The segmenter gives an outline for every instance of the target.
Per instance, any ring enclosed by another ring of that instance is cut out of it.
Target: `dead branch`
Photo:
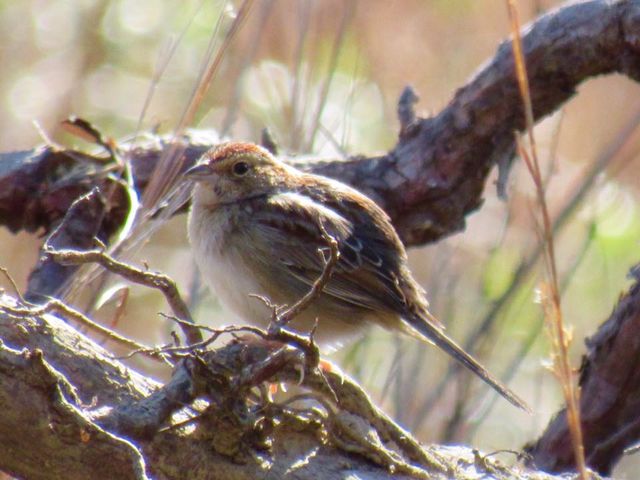
[[[160,290],[175,315],[183,321],[179,323],[189,343],[197,343],[202,341],[202,336],[199,329],[193,327],[194,322],[186,304],[180,295],[177,286],[169,276],[159,273],[142,270],[122,262],[118,261],[111,257],[103,249],[98,249],[82,251],[70,250],[56,250],[45,245],[44,250],[46,254],[62,264],[78,265],[90,263],[97,263],[109,271],[133,282],[152,288]]]
[[[155,478],[181,478],[186,470],[192,478],[255,478],[266,474],[278,478],[294,471],[299,478],[343,478],[347,470],[372,478],[390,478],[392,474],[363,460],[362,456],[387,467],[411,475],[414,467],[437,475],[469,475],[490,470],[494,478],[528,478],[525,471],[504,470],[468,452],[455,460],[443,450],[428,452],[399,428],[393,426],[341,375],[319,371],[295,360],[301,351],[291,346],[235,343],[214,352],[200,353],[178,367],[171,382],[162,388],[123,366],[60,319],[43,311],[17,317],[0,310],[0,409],[0,442],[7,447],[0,455],[0,464],[14,475],[47,479],[46,475],[85,478],[86,470],[103,478],[143,478],[145,471]],[[406,95],[399,106],[402,128],[397,145],[385,155],[375,157],[355,156],[345,161],[310,159],[290,160],[300,167],[348,182],[377,200],[390,215],[403,240],[410,245],[432,241],[463,229],[466,215],[478,208],[488,173],[495,164],[507,167],[514,153],[513,131],[523,129],[524,117],[513,72],[513,59],[509,43],[504,43],[494,58],[459,91],[445,109],[432,118],[416,118],[411,108],[414,99]],[[544,16],[524,30],[523,40],[536,120],[558,109],[586,78],[616,72],[640,80],[640,0],[592,0],[563,7]],[[590,344],[591,353],[582,371],[582,405],[588,461],[608,472],[622,447],[638,438],[630,416],[636,411],[635,344],[639,327],[631,321],[640,316],[640,305],[635,300],[639,289],[635,285]],[[0,164],[0,223],[15,231],[54,230],[78,197],[96,188],[112,192],[114,165],[99,156],[48,146],[36,150],[3,154]],[[266,448],[263,456],[242,458],[243,464],[229,462],[229,451],[181,428],[159,430],[170,423],[172,415],[204,392],[212,405],[228,405],[240,389],[247,394],[261,382],[284,380],[299,383],[301,364],[306,368],[303,384],[351,415],[332,420],[340,425],[327,442],[318,442],[319,421],[289,415],[275,434],[218,415],[225,409],[209,409],[209,420],[231,428],[228,446],[233,450],[245,444]],[[164,137],[154,136],[126,151],[137,187],[142,194],[161,155],[176,147]],[[532,450],[536,465],[563,469],[562,456],[562,414]],[[124,186],[115,187],[99,228],[101,238],[109,238],[121,225],[129,206]],[[180,138],[188,167],[217,140],[192,133]],[[64,441],[66,456],[48,455],[41,443]],[[603,379],[616,380],[609,404],[601,405]],[[354,443],[348,432],[373,432],[369,442]],[[602,431],[602,411],[617,431]],[[50,422],[32,422],[36,412],[47,412]],[[245,372],[230,382],[221,372]],[[46,463],[48,472],[35,472],[32,466]],[[1,301],[16,308],[16,301],[5,296]],[[123,438],[123,434],[136,438],[136,446]],[[226,390],[213,390],[212,385],[226,385]],[[16,402],[15,392],[26,392]],[[557,448],[558,456],[545,456]],[[351,448],[360,455],[344,453]]]
[[[488,173],[494,165],[508,166],[514,154],[513,132],[523,130],[524,116],[516,82],[510,42],[505,41],[494,56],[464,87],[460,88],[445,109],[433,117],[413,119],[411,129],[401,135],[396,146],[384,155],[371,157],[359,155],[343,160],[308,158],[295,160],[295,165],[349,183],[373,198],[389,213],[405,244],[415,245],[433,241],[464,229],[466,215],[479,208]],[[619,73],[635,80],[640,79],[639,0],[592,0],[569,5],[546,14],[523,29],[523,42],[535,119],[539,119],[559,109],[575,92],[578,85],[589,78],[605,74]],[[100,159],[78,151],[63,150],[49,146],[30,151],[2,154],[0,165],[0,223],[14,231],[23,230],[51,229],[79,196],[97,186],[104,188],[110,181],[106,173],[110,166]],[[130,160],[137,189],[143,193],[154,167],[167,150],[174,148],[168,137],[150,135],[131,149],[120,145]],[[177,140],[184,148],[185,168],[218,141],[218,134],[192,131]],[[113,196],[105,230],[113,234],[126,213],[126,194],[122,192]],[[403,125],[407,121],[405,105],[402,101]],[[36,191],[40,194],[35,199],[31,194]]]
[[[0,357],[0,409],[0,443],[11,446],[0,451],[0,463],[6,471],[20,477],[36,478],[142,478],[139,452],[145,460],[146,475],[159,479],[183,478],[187,470],[191,479],[210,478],[242,479],[265,478],[283,478],[287,472],[296,474],[296,478],[342,478],[349,473],[374,479],[407,478],[425,463],[417,458],[404,466],[393,462],[397,474],[376,467],[362,456],[348,453],[330,441],[318,443],[319,423],[304,415],[283,414],[283,425],[272,432],[272,445],[258,457],[236,455],[257,438],[251,423],[240,426],[218,415],[228,410],[213,408],[190,434],[187,427],[161,429],[171,423],[171,416],[199,396],[206,395],[210,405],[228,405],[238,394],[264,381],[298,382],[303,361],[299,350],[289,346],[270,347],[266,344],[233,342],[224,348],[194,357],[178,367],[171,381],[163,387],[155,385],[111,358],[107,352],[52,315],[16,319],[0,313]],[[353,384],[336,371],[327,376],[349,415],[338,420],[341,430],[336,433],[345,442],[352,443],[351,433],[360,433],[372,404],[363,404],[364,413],[356,407],[363,400],[353,393]],[[445,466],[451,473],[447,478],[475,475],[482,471],[471,451],[462,449],[450,451],[433,448],[426,453],[416,444],[423,459],[433,459],[434,465]],[[510,469],[489,463],[499,474],[495,478],[532,478],[533,473],[520,468]],[[378,429],[381,445],[371,442],[367,447],[371,453],[380,447],[381,463],[388,455],[383,453],[390,447],[384,429]],[[330,397],[324,379],[309,369],[303,386],[322,386]],[[206,433],[214,420],[225,431],[215,430],[229,442],[215,443]],[[34,414],[47,411],[51,422],[33,422]],[[64,448],[53,455],[45,445],[56,445],[64,440]],[[15,392],[28,389],[29,395],[16,402]],[[255,367],[272,358],[271,369]],[[428,470],[434,479],[445,478],[439,471]],[[15,302],[5,295],[1,304],[15,306]],[[535,478],[554,479],[537,473]],[[272,411],[282,410],[276,404]],[[40,468],[46,462],[47,470]]]

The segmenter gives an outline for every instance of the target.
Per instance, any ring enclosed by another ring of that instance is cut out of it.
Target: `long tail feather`
[[[422,336],[434,343],[493,388],[498,393],[515,406],[529,413],[532,411],[527,404],[512,391],[491,375],[485,367],[484,367],[461,347],[446,335],[442,329],[435,326],[439,323],[428,311],[424,313],[425,318],[421,315],[417,314],[407,319],[408,325]]]

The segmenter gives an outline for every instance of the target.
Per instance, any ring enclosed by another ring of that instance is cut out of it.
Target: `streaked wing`
[[[384,238],[370,238],[371,232],[367,238],[361,236],[356,226],[334,210],[311,199],[303,194],[288,192],[272,196],[265,206],[254,212],[253,225],[259,236],[269,242],[271,251],[286,252],[278,261],[287,268],[291,276],[310,287],[321,274],[325,264],[320,250],[329,250],[322,236],[322,227],[338,242],[340,257],[324,293],[346,302],[373,310],[388,310],[400,312],[405,304],[405,298],[397,280],[397,267],[370,246],[389,248]],[[376,232],[380,233],[374,228],[368,228]]]

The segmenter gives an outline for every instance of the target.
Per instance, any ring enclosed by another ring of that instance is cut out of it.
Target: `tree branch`
[[[211,437],[210,424],[202,419],[195,432],[179,428],[160,429],[174,413],[208,391],[218,401],[227,402],[238,392],[232,388],[248,388],[254,381],[299,381],[298,362],[288,358],[266,376],[256,375],[252,366],[268,359],[274,346],[234,342],[201,358],[191,357],[174,372],[173,380],[161,387],[117,362],[102,348],[53,315],[15,318],[0,308],[0,409],[0,443],[7,448],[0,449],[0,464],[3,470],[22,478],[144,478],[140,453],[145,459],[146,475],[156,479],[182,479],[187,470],[191,479],[223,478],[227,479],[282,478],[288,473],[300,479],[341,479],[350,474],[371,479],[408,479],[412,470],[425,471],[418,463],[408,464],[405,473],[384,471],[359,454],[346,452],[331,443],[318,441],[318,426],[313,422],[285,422],[275,432],[270,453],[262,456],[235,457],[228,451],[220,453],[223,436],[236,443],[235,430],[223,419]],[[445,478],[467,478],[489,471],[496,479],[527,478],[550,480],[556,478],[518,467],[508,468],[479,457],[468,449],[431,447],[426,457],[420,446],[413,445],[415,462],[430,460],[450,470]],[[344,435],[345,429],[360,435],[357,425],[362,421],[363,394],[337,372],[328,374],[332,388],[339,392],[344,408],[339,421]],[[225,388],[208,377],[217,372],[244,372]],[[323,377],[308,370],[305,381],[310,385],[325,385]],[[387,442],[387,437],[401,441],[396,432],[386,431],[380,441]],[[0,300],[0,305],[17,306],[13,299],[5,295]],[[434,469],[431,479],[444,479],[446,474]],[[369,403],[379,420],[385,422],[377,408]],[[296,350],[285,346],[294,356]]]
[[[277,478],[294,469],[298,478],[341,478],[350,470],[371,478],[391,478],[392,474],[375,467],[358,455],[349,455],[334,444],[320,445],[313,429],[287,426],[279,431],[274,442],[272,459],[235,464],[216,452],[210,443],[181,429],[169,429],[153,435],[175,410],[192,401],[191,378],[179,369],[164,389],[125,367],[54,315],[18,318],[2,310],[0,320],[0,409],[0,444],[7,446],[0,454],[0,466],[18,476],[48,478],[33,467],[47,462],[48,474],[80,478],[100,474],[105,478],[144,478],[140,454],[147,460],[146,472],[155,478],[182,478],[186,470],[192,478],[254,478],[267,473]],[[445,109],[432,118],[416,118],[411,109],[414,97],[406,94],[399,108],[402,126],[397,145],[385,155],[373,157],[355,156],[345,161],[299,158],[290,160],[301,168],[340,179],[373,197],[390,215],[398,232],[408,246],[433,241],[463,229],[466,215],[479,208],[488,173],[495,164],[507,169],[514,154],[513,132],[523,128],[524,117],[515,79],[510,43],[505,42],[494,57],[454,97]],[[594,76],[616,72],[640,80],[640,0],[594,0],[566,6],[544,16],[524,30],[523,39],[535,119],[548,115],[568,100],[581,82]],[[78,197],[96,188],[113,193],[106,204],[96,206],[104,218],[97,231],[106,239],[120,227],[129,207],[126,193],[112,176],[115,167],[108,159],[51,146],[0,155],[0,223],[13,230],[50,231],[57,227]],[[592,341],[581,379],[587,455],[594,466],[607,473],[625,446],[638,438],[633,412],[637,412],[636,345],[632,342],[639,337],[640,289],[636,284]],[[160,156],[173,147],[165,137],[151,136],[127,151],[137,189],[142,193]],[[562,414],[532,449],[535,464],[550,469],[570,468],[563,455]],[[177,141],[185,143],[185,169],[218,140],[193,132]],[[475,455],[467,454],[458,466],[461,474],[480,468]],[[65,456],[47,456],[46,443],[65,441]],[[613,383],[611,396],[602,398],[604,380]],[[614,425],[613,430],[603,429],[606,421]],[[245,360],[240,349],[234,361]],[[480,461],[485,469],[497,466]],[[525,472],[517,472],[518,478],[527,478]],[[1,301],[16,304],[6,296]]]
[[[479,208],[488,172],[496,164],[507,169],[514,153],[513,132],[523,130],[524,117],[516,83],[510,42],[504,41],[492,60],[482,67],[466,85],[458,90],[446,108],[432,118],[413,118],[407,112],[406,94],[401,104],[403,128],[397,145],[385,155],[371,157],[356,155],[345,161],[313,158],[297,159],[293,162],[302,168],[349,183],[373,198],[390,214],[396,228],[407,245],[415,245],[433,241],[464,229],[466,215]],[[535,118],[539,119],[559,109],[575,92],[578,85],[589,78],[605,74],[620,73],[634,80],[640,79],[640,0],[592,0],[566,6],[545,15],[523,29],[523,41]],[[78,197],[96,185],[103,186],[110,181],[104,161],[80,152],[45,147],[35,150],[0,155],[0,223],[14,230],[51,229]],[[160,156],[172,147],[168,137],[149,136],[127,152],[130,158],[137,189],[143,191]],[[192,131],[178,141],[185,145],[185,169],[218,140],[218,135]],[[126,213],[126,195],[122,193],[113,197],[106,220],[113,233]],[[411,118],[411,128],[406,127],[407,118]],[[29,194],[39,190],[38,199]]]

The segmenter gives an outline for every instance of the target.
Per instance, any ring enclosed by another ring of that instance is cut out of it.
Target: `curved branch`
[[[433,241],[463,229],[466,215],[478,208],[489,171],[496,164],[506,169],[513,156],[513,132],[523,128],[523,113],[514,76],[510,44],[504,42],[495,56],[457,93],[445,109],[432,118],[416,119],[403,102],[401,135],[396,146],[385,155],[374,157],[355,156],[345,161],[309,159],[293,160],[302,168],[343,180],[370,195],[387,210],[404,241],[410,245]],[[121,366],[62,322],[57,325],[43,319],[28,319],[22,322],[0,317],[0,337],[6,345],[0,348],[5,364],[23,368],[25,375],[11,377],[13,369],[0,369],[0,390],[11,384],[16,389],[28,387],[39,407],[51,413],[63,428],[52,433],[71,432],[79,449],[88,425],[83,405],[113,406],[140,400],[158,387]],[[575,93],[576,86],[590,77],[617,72],[639,81],[640,77],[640,0],[592,0],[564,7],[545,15],[524,30],[523,39],[536,120],[556,110]],[[50,230],[58,224],[75,200],[95,187],[111,186],[110,166],[97,157],[52,147],[0,155],[0,223],[13,230]],[[258,466],[236,466],[213,455],[207,443],[169,431],[138,444],[156,478],[179,478],[187,467],[193,479],[216,475],[227,478],[255,478]],[[314,451],[309,468],[310,478],[320,470],[325,478],[342,476],[343,470],[327,471],[327,466],[348,464],[374,478],[390,477],[362,460],[325,447],[318,449],[316,440],[303,433],[291,432],[279,445],[274,473],[284,473],[294,462]],[[595,409],[602,379],[597,373],[599,359],[612,362],[620,373],[636,358],[619,358],[636,350],[617,342],[639,338],[634,334],[613,335],[608,322],[597,336],[582,377],[583,392],[582,401],[586,421],[597,417]],[[129,150],[137,189],[143,191],[161,154],[172,147],[164,138],[156,137]],[[590,458],[609,455],[607,462],[598,463],[605,472],[619,454],[624,436],[637,430],[627,418],[609,416],[618,432],[593,431],[598,440]],[[135,447],[130,448],[122,438],[111,439],[94,429],[90,437],[104,443],[123,466],[122,477],[140,477]],[[106,207],[101,231],[106,237],[120,226],[128,207],[126,194],[116,191]],[[45,438],[46,426],[32,420],[35,403],[14,402],[5,411],[15,412],[34,439]],[[632,301],[638,293],[636,288],[621,302],[618,332],[639,331],[630,321],[639,316],[640,304]],[[179,141],[187,143],[185,168],[218,139],[189,135]],[[617,391],[630,399],[619,398],[621,415],[635,411],[635,379],[631,373]],[[15,434],[15,424],[0,424],[0,444],[10,445]],[[543,441],[534,449],[535,461],[553,468],[561,463],[543,461]],[[39,371],[44,385],[55,385],[53,390],[26,381],[28,374]],[[54,396],[67,381],[75,387],[80,401],[75,401],[69,388]],[[13,397],[0,391],[1,408]],[[35,368],[29,359],[38,359],[37,348],[45,353]],[[81,463],[84,450],[70,450]],[[28,475],[30,471],[11,467],[17,475]],[[70,465],[61,463],[51,466],[63,470]],[[614,415],[612,408],[605,408],[606,415]]]
[[[317,172],[343,180],[366,192],[384,206],[406,244],[418,244],[435,240],[463,229],[466,215],[479,207],[487,175],[494,165],[508,166],[514,154],[513,132],[524,128],[524,116],[515,76],[510,41],[504,41],[493,59],[478,71],[468,84],[458,90],[448,106],[434,117],[416,120],[409,132],[402,136],[394,149],[386,155],[374,158],[357,157],[346,163],[334,162],[313,168]],[[597,0],[569,5],[544,15],[523,30],[523,42],[535,119],[539,119],[559,109],[574,93],[581,82],[594,76],[618,72],[636,80],[640,80],[640,2],[631,0],[613,2]]]
[[[507,170],[514,153],[513,133],[523,128],[523,112],[515,79],[510,42],[504,41],[492,60],[482,67],[468,83],[458,91],[445,109],[431,118],[415,119],[407,109],[406,97],[401,106],[402,128],[398,144],[384,156],[354,156],[345,161],[312,158],[295,160],[300,167],[349,183],[375,199],[390,215],[405,244],[415,245],[433,241],[464,229],[466,215],[479,208],[488,173],[495,164]],[[559,109],[574,93],[581,82],[598,75],[620,73],[636,81],[640,79],[640,0],[592,0],[566,6],[542,16],[522,31],[535,118],[539,119]],[[51,229],[79,195],[109,181],[104,173],[104,162],[79,152],[47,147],[38,150],[0,155],[0,223],[14,230]],[[143,191],[160,156],[172,147],[167,138],[151,137],[148,142],[138,143],[129,152],[138,189]],[[193,132],[178,140],[185,144],[185,168],[213,144],[219,141],[217,135]],[[126,211],[126,194],[113,197],[106,220],[114,232]]]

